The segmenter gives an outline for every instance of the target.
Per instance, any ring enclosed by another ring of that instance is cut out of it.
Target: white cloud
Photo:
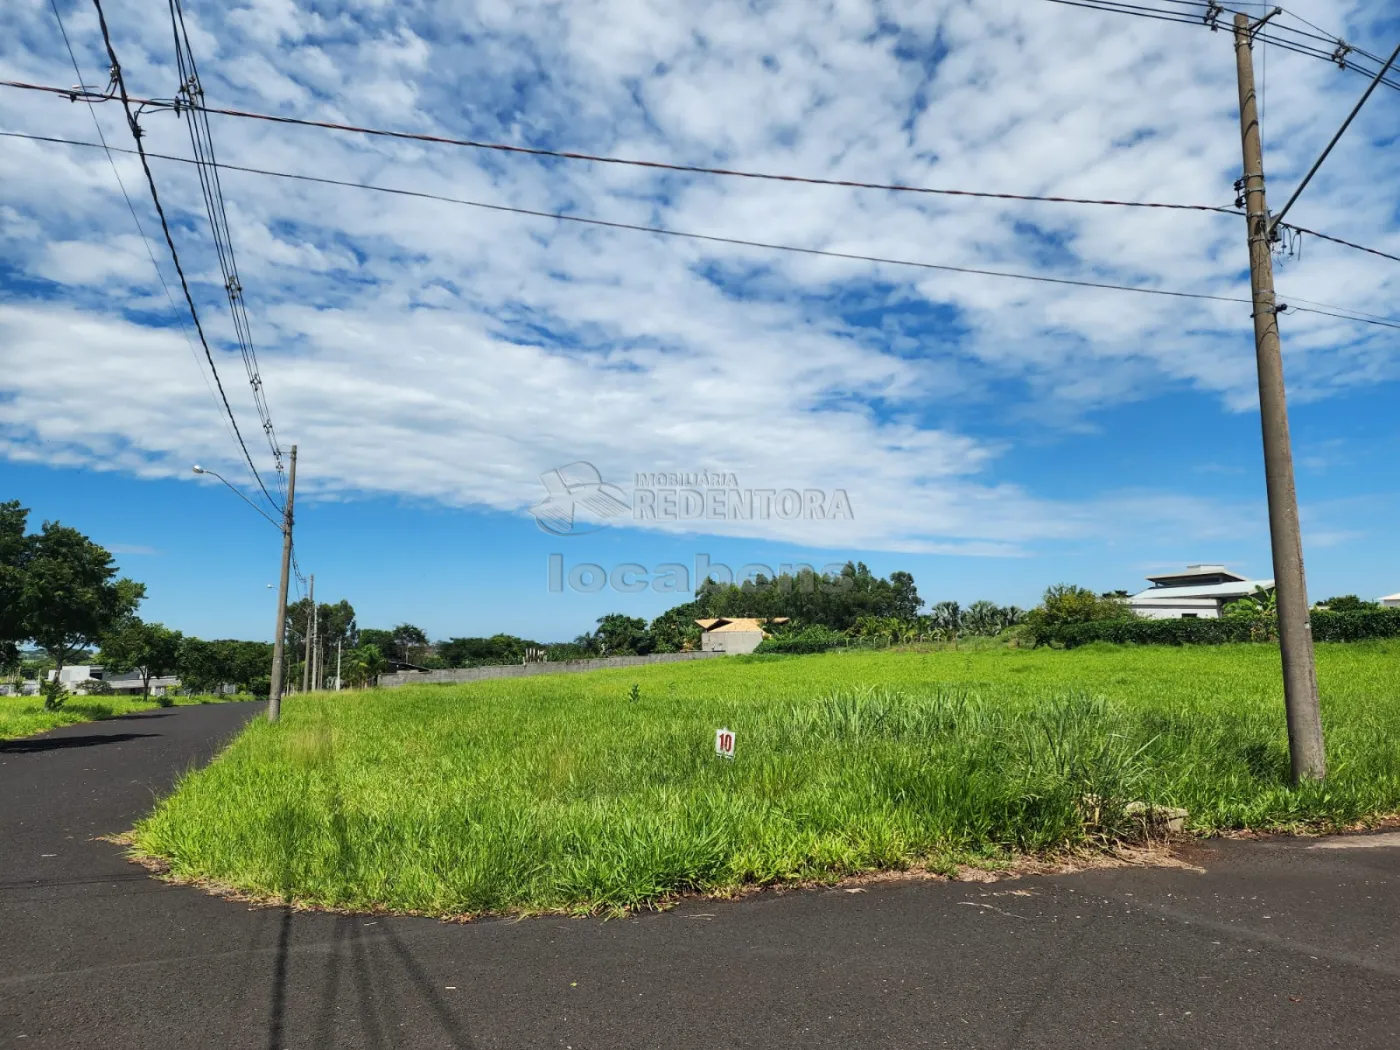
[[[223,183],[268,396],[283,444],[300,443],[304,491],[324,499],[379,492],[519,512],[536,498],[540,471],[585,457],[613,478],[661,468],[732,470],[746,486],[847,488],[857,516],[838,532],[770,521],[762,534],[817,545],[1007,553],[1037,541],[1113,534],[1144,518],[1210,538],[1229,509],[1170,493],[1103,492],[1073,504],[995,480],[1012,440],[957,432],[949,411],[981,404],[992,436],[1019,420],[1073,428],[1090,412],[1170,388],[1199,390],[1237,411],[1255,403],[1247,307],[871,266],[616,232],[227,172]],[[211,103],[684,162],[940,186],[1228,204],[1239,161],[1231,47],[1225,34],[1028,3],[796,4],[349,5],[333,17],[274,0],[188,13]],[[1243,224],[1224,216],[978,201],[671,175],[610,166],[549,162],[215,117],[220,159],[542,209],[832,250],[1243,296]],[[11,458],[182,476],[195,458],[237,470],[238,455],[140,245],[101,153],[3,140],[0,239],[18,277],[56,282],[50,293],[0,283],[0,452]],[[1359,123],[1297,219],[1394,250],[1400,228],[1373,187],[1398,166],[1375,142],[1396,120],[1383,112]],[[1274,53],[1269,91],[1270,162],[1288,184],[1362,83],[1322,63]],[[268,460],[230,333],[192,171],[155,161],[156,176],[239,419],[260,464]],[[1400,359],[1372,329],[1301,314],[1288,322],[1289,377],[1299,401],[1398,377]],[[1317,243],[1279,269],[1281,290],[1384,313],[1396,296],[1398,271]],[[66,85],[74,78],[45,6],[31,3],[6,15],[2,75]],[[112,28],[134,92],[172,94],[168,26],[116,9]],[[4,127],[92,139],[85,108],[11,92],[0,94]],[[185,127],[167,114],[142,117],[152,150],[186,154]],[[79,9],[68,23],[92,81],[100,68],[93,20]],[[151,236],[158,233],[138,164],[117,162]],[[1317,1],[1302,12],[1319,23],[1347,27],[1345,7]],[[109,140],[130,145],[118,111],[99,106]]]

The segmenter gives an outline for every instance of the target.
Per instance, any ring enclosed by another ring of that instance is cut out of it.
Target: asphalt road
[[[747,1047],[1188,1048],[1400,1047],[1400,836],[1207,844],[1191,854],[1205,874],[1173,869],[1110,870],[989,884],[906,882],[688,904],[671,912],[611,921],[548,918],[448,926],[431,920],[303,914],[240,905],[149,879],[95,835],[125,831],[182,769],[207,759],[255,710],[240,704],[155,711],[0,745],[0,1048],[224,1048],[550,1047],[597,1050]]]

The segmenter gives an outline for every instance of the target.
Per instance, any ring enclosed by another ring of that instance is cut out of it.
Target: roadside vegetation
[[[1018,854],[1106,848],[1137,833],[1129,802],[1186,808],[1193,831],[1351,825],[1400,808],[1400,641],[1319,646],[1319,667],[1332,775],[1325,783],[1291,788],[1277,649],[1263,644],[1176,648],[1087,645],[1071,651],[998,649],[915,653],[842,651],[808,656],[758,656],[570,675],[292,697],[278,725],[257,721],[211,766],[187,776],[136,830],[137,850],[167,862],[175,876],[320,906],[394,909],[449,916],[552,910],[590,912],[651,905],[685,892],[729,893],[751,885],[830,880],[875,869],[1011,864]],[[736,757],[729,762],[713,754],[716,728],[736,733]]]
[[[255,698],[246,694],[218,696],[212,695],[156,697],[144,698],[140,696],[75,696],[68,698],[57,709],[45,707],[45,696],[0,696],[0,741],[32,735],[63,726],[117,717],[161,706],[183,706],[232,701],[247,701]]]

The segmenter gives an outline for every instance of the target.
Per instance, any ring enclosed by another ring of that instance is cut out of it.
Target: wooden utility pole
[[[1235,14],[1234,23],[1244,167],[1243,182],[1248,231],[1258,380],[1272,554],[1293,782],[1326,777],[1326,763],[1303,559],[1270,247],[1270,218],[1267,207],[1253,65],[1251,24],[1247,15]]]
[[[282,525],[283,539],[280,580],[275,630],[273,664],[271,672],[269,699],[267,715],[269,721],[276,722],[280,717],[281,700],[285,681],[285,637],[287,604],[293,535],[293,512],[297,457],[297,446],[293,445],[290,451],[290,464],[287,494]]]
[[[302,682],[302,691],[307,692],[311,681],[311,667],[314,626],[314,612],[315,608],[314,591],[314,582],[315,578],[314,573],[310,575],[308,592],[309,602],[306,625],[305,656],[304,660]]]

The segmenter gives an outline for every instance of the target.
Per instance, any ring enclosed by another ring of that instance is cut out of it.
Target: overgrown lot
[[[187,777],[137,830],[138,849],[168,860],[174,874],[329,907],[404,909],[446,916],[551,909],[586,911],[643,905],[686,891],[725,891],[747,884],[835,878],[868,869],[1007,862],[1018,852],[1101,846],[1130,828],[1121,808],[1130,799],[1188,808],[1194,830],[1348,823],[1400,809],[1400,642],[1386,641],[1318,648],[1332,776],[1326,784],[1290,789],[1277,650],[1270,646],[909,653],[839,653],[802,657],[753,657],[572,675],[291,698],[279,726],[257,721],[217,762]],[[737,733],[737,758],[726,762],[713,754],[714,730],[722,725]],[[1084,797],[1100,799],[1097,818],[1085,822]]]

